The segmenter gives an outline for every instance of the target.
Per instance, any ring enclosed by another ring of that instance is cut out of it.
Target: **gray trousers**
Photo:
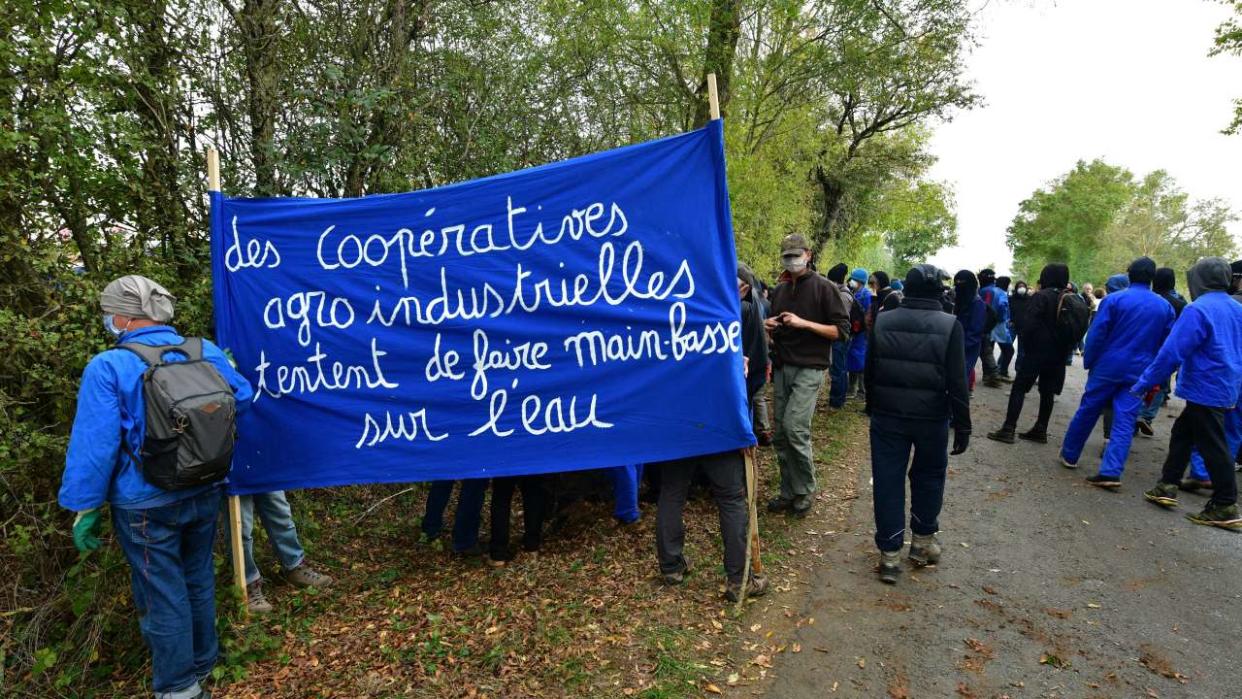
[[[811,428],[819,391],[824,379],[825,370],[785,365],[773,372],[775,432],[773,442],[777,453],[780,470],[780,496],[787,500],[816,492],[816,483]]]
[[[982,372],[984,377],[998,376],[999,372],[995,354],[996,343],[989,338],[985,337],[982,342],[980,356],[982,364]]]
[[[751,402],[753,427],[756,433],[763,432],[767,432],[772,430],[769,412],[766,385],[756,393]]]
[[[656,524],[657,552],[661,574],[671,574],[685,571],[688,567],[683,552],[685,534],[683,510],[696,469],[701,468],[710,485],[711,493],[719,512],[719,521],[724,551],[724,569],[729,583],[741,583],[745,562],[747,533],[749,524],[744,461],[740,450],[658,463],[660,486]]]

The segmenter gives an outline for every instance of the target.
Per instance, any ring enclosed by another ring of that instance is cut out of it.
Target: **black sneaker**
[[[1211,490],[1213,486],[1210,480],[1204,480],[1193,478],[1186,478],[1181,481],[1179,485],[1179,489],[1185,492],[1194,493],[1203,490]]]
[[[881,582],[892,585],[896,583],[901,573],[900,556],[900,551],[884,552],[883,550],[880,554],[880,559],[877,569],[878,575]]]
[[[1097,474],[1086,478],[1087,482],[1098,487],[1111,490],[1115,490],[1121,488],[1121,483],[1120,479],[1116,477]]]
[[[683,558],[684,564],[681,570],[671,573],[661,573],[661,581],[668,586],[675,586],[680,585],[684,582],[686,574],[689,572],[689,561]]]
[[[1176,508],[1178,505],[1177,497],[1178,487],[1172,484],[1162,483],[1158,483],[1155,487],[1145,492],[1144,496],[1146,500],[1166,508]]]
[[[987,434],[988,439],[1008,444],[1015,444],[1016,440],[1013,428],[1003,427],[1001,429]]]
[[[793,500],[790,507],[790,511],[797,517],[805,517],[811,511],[813,504],[813,496],[809,494],[796,496]]]
[[[767,510],[771,513],[789,512],[793,503],[793,499],[789,499],[779,496],[772,499],[767,503]]]
[[[1048,438],[1046,430],[1041,430],[1037,428],[1032,428],[1031,430],[1017,435],[1017,437],[1023,440],[1043,444],[1048,443]]]
[[[1149,438],[1154,437],[1154,431],[1150,422],[1143,419],[1137,420],[1136,426],[1138,433],[1145,437]]]
[[[1210,501],[1200,513],[1187,513],[1186,518],[1194,523],[1207,526],[1214,526],[1235,531],[1242,530],[1242,517],[1236,504],[1222,506]]]
[[[1001,388],[1003,384],[999,378],[995,376],[988,376],[983,378],[982,383],[985,387],[994,388]]]

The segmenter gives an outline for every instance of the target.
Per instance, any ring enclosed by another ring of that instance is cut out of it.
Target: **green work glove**
[[[100,548],[100,543],[98,536],[101,527],[100,512],[97,508],[77,513],[73,526],[73,537],[76,548],[82,552],[94,551]]]

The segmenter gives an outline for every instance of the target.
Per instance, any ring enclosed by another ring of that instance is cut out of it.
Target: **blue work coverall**
[[[1175,314],[1170,304],[1151,290],[1147,283],[1135,283],[1127,289],[1109,295],[1101,301],[1085,345],[1084,366],[1090,373],[1080,405],[1066,432],[1061,454],[1068,463],[1077,463],[1086,441],[1103,411],[1111,404],[1114,414],[1111,435],[1100,468],[1100,475],[1118,477],[1123,473],[1138,415],[1142,406],[1141,399],[1129,391],[1142,371],[1157,355],[1175,320]]]

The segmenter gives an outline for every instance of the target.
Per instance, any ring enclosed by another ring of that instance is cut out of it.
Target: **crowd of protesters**
[[[1077,469],[1087,437],[1103,417],[1106,443],[1098,471],[1086,480],[1101,488],[1118,489],[1134,435],[1154,436],[1152,421],[1171,394],[1183,398],[1159,481],[1145,496],[1162,507],[1177,507],[1179,491],[1212,490],[1204,509],[1187,517],[1195,523],[1241,530],[1234,463],[1242,458],[1242,263],[1207,257],[1188,270],[1189,302],[1176,291],[1176,271],[1141,257],[1099,289],[1073,286],[1067,265],[1047,264],[1034,286],[986,270],[948,273],[930,264],[915,265],[901,279],[840,263],[821,276],[808,240],[795,233],[780,243],[781,276],[770,288],[743,263],[736,267],[747,397],[758,444],[774,447],[781,485],[766,509],[802,518],[813,509],[817,486],[812,424],[825,378],[830,410],[856,400],[869,416],[875,534],[881,581],[898,581],[908,521],[911,538],[907,556],[914,566],[936,565],[941,556],[938,533],[949,456],[967,451],[972,433],[971,398],[979,364],[985,389],[1011,386],[1003,423],[987,437],[1003,444],[1049,442],[1049,421],[1077,353],[1090,376],[1062,442],[1059,463]],[[208,477],[170,489],[151,482],[155,464],[167,461],[153,435],[169,427],[146,412],[151,402],[171,399],[152,390],[154,368],[181,364],[184,375],[209,388],[184,400],[214,396],[210,409],[245,410],[254,392],[224,352],[206,340],[185,339],[170,325],[176,297],[150,279],[132,275],[114,281],[100,295],[104,326],[122,351],[104,351],[84,371],[60,495],[60,504],[76,513],[72,539],[82,552],[100,547],[101,505],[109,503],[114,534],[130,564],[133,597],[152,658],[152,689],[161,699],[209,698],[203,683],[218,657],[212,556],[222,499],[219,480]],[[690,568],[684,549],[683,507],[695,482],[704,484],[719,513],[727,599],[764,595],[769,584],[761,575],[745,572],[750,519],[744,453],[731,450],[654,464],[618,466],[601,472],[614,501],[614,516],[623,526],[640,518],[640,484],[645,480],[656,504],[656,549],[660,576],[669,585],[681,584]],[[420,528],[425,542],[444,536],[445,513],[455,487],[459,490],[450,538],[451,552],[505,566],[514,556],[509,529],[514,494],[523,498],[522,551],[534,555],[567,497],[549,475],[431,483]],[[252,551],[255,517],[262,523],[284,579],[296,586],[327,587],[333,579],[308,564],[284,492],[242,497],[241,525],[250,612],[271,612]],[[1017,432],[1026,394],[1038,388],[1039,408],[1031,429]],[[483,506],[491,488],[490,541],[480,542]]]

